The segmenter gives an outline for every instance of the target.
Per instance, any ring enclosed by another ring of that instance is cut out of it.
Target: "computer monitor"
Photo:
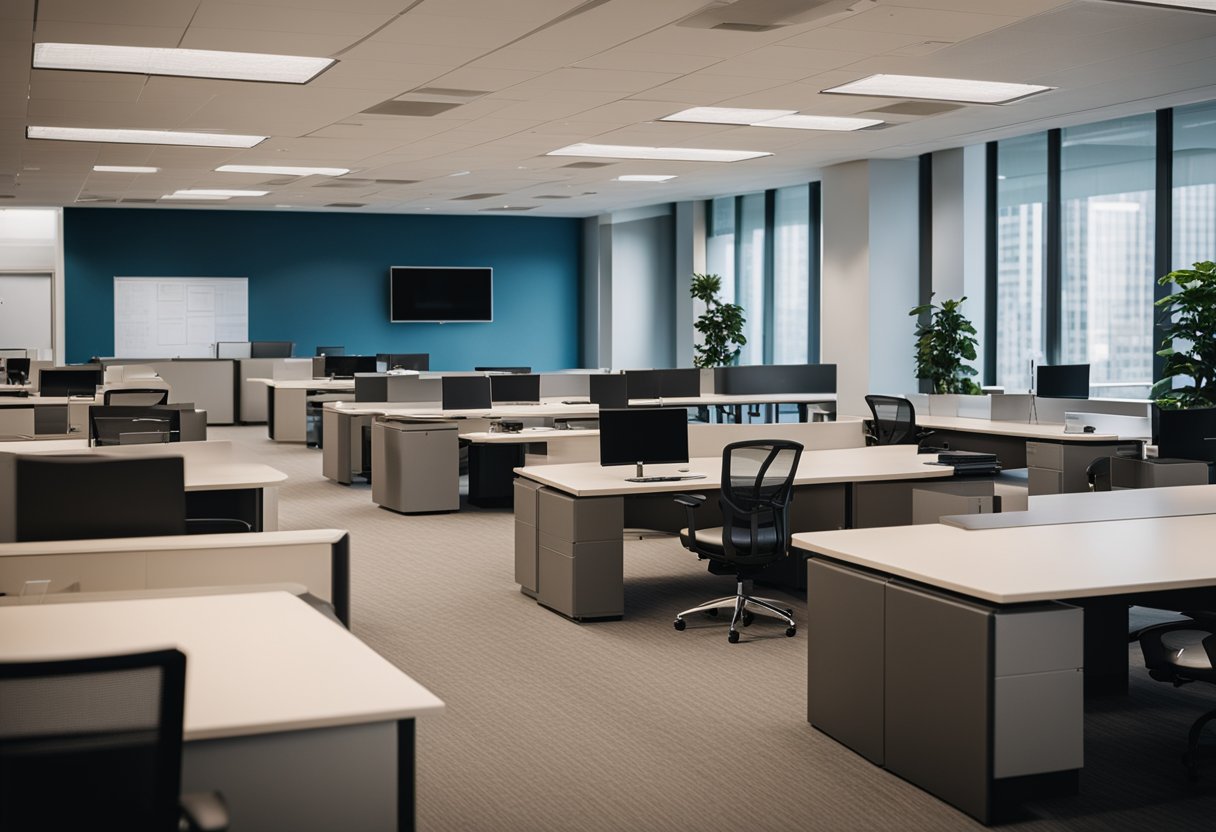
[[[602,466],[637,465],[636,477],[644,477],[643,464],[681,463],[688,461],[688,412],[682,408],[630,408],[626,409],[602,409],[599,414],[599,432],[600,462]]]
[[[284,341],[255,341],[250,343],[250,358],[291,358],[294,350],[294,342]]]
[[[324,360],[324,374],[329,377],[340,378],[354,378],[356,373],[376,373],[376,356],[325,355]]]
[[[340,356],[345,355],[345,346],[317,346],[315,352],[315,356]]]
[[[442,409],[447,410],[490,410],[492,403],[490,380],[487,376],[443,376],[441,382]]]
[[[540,376],[536,374],[508,374],[490,376],[491,388],[491,397],[493,402],[514,403],[538,403],[540,399]]]
[[[28,383],[31,365],[31,359],[27,357],[11,357],[5,360],[5,369],[6,383],[11,384],[19,384]]]
[[[590,401],[602,408],[628,408],[627,378],[624,374],[594,374],[589,377],[589,393]]]
[[[180,441],[181,410],[175,408],[154,406],[147,407],[135,406],[109,405],[105,406],[90,406],[89,411],[89,439],[96,446],[139,444],[154,444]]]
[[[252,346],[251,342],[216,342],[215,349],[217,359],[243,359],[252,357]]]
[[[474,368],[476,372],[501,373],[526,374],[531,373],[531,367],[515,366],[479,366]]]
[[[655,371],[658,375],[660,388],[659,396],[663,398],[677,398],[698,397],[700,393],[700,382],[701,370],[696,368],[681,368]]]
[[[1074,365],[1042,365],[1037,367],[1036,378],[1036,395],[1045,398],[1089,399],[1089,382],[1090,364],[1076,364]]]
[[[39,375],[39,395],[46,397],[95,396],[97,387],[103,383],[103,370],[98,366],[78,367],[68,367],[57,367],[43,368]]]
[[[388,371],[397,369],[412,370],[422,372],[429,370],[429,354],[425,353],[419,354],[382,354],[376,354],[377,363],[379,371]],[[383,368],[379,367],[383,363]]]
[[[1154,432],[1159,458],[1199,460],[1211,463],[1216,462],[1216,408],[1169,410],[1155,408],[1156,423]]]
[[[661,388],[661,379],[660,372],[655,370],[627,370],[624,374],[627,384],[627,396],[629,400],[640,399],[658,399],[662,395]]]

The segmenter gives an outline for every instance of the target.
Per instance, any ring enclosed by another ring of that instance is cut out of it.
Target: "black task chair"
[[[865,399],[872,413],[872,422],[871,431],[867,437],[867,445],[920,445],[932,432],[919,429],[916,423],[915,409],[911,401],[906,398],[882,395],[867,395]]]
[[[112,388],[104,390],[103,399],[103,405],[150,407],[168,404],[169,390],[166,388]]]
[[[754,576],[768,566],[788,556],[790,541],[789,519],[794,477],[803,448],[800,443],[783,440],[748,440],[729,444],[724,448],[720,505],[724,521],[721,528],[697,529],[695,511],[707,498],[700,494],[679,494],[674,500],[687,508],[688,526],[680,534],[682,545],[707,561],[710,573],[736,575],[736,595],[717,599],[679,613],[673,623],[676,630],[685,630],[685,616],[700,612],[716,615],[719,609],[733,608],[728,637],[731,644],[739,641],[738,623],[749,626],[753,618],[753,611],[779,619],[787,625],[786,636],[796,635],[796,624],[791,611],[777,601],[751,595]]]
[[[1216,684],[1216,612],[1187,612],[1191,619],[1148,627],[1139,632],[1139,641],[1149,675],[1155,680],[1172,683],[1176,687],[1195,681],[1202,681]],[[1189,732],[1187,750],[1182,757],[1192,781],[1197,779],[1201,753],[1211,747],[1201,747],[1200,741],[1204,727],[1216,718],[1216,708],[1197,717]]]
[[[91,829],[106,828],[171,832],[180,829],[218,831],[228,829],[227,813],[219,794],[180,795],[186,655],[171,649],[137,654],[25,663],[0,663],[0,828],[10,832],[58,829]]]

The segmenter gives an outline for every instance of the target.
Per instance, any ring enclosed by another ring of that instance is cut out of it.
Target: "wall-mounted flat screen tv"
[[[390,317],[392,322],[489,322],[493,320],[492,285],[492,267],[390,267]]]

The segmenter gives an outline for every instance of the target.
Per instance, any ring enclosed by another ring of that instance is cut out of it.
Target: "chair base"
[[[796,633],[796,624],[791,611],[776,600],[751,595],[753,582],[749,579],[740,579],[737,584],[736,595],[719,598],[678,613],[674,622],[674,629],[683,631],[686,625],[685,617],[694,614],[704,612],[715,616],[720,609],[733,609],[728,635],[728,639],[732,644],[739,641],[738,625],[749,626],[753,618],[753,612],[783,621],[787,625],[786,636],[793,637]]]
[[[1205,744],[1201,742],[1203,730],[1209,722],[1216,720],[1216,709],[1203,714],[1193,723],[1188,736],[1188,748],[1183,757],[1183,761],[1187,768],[1189,777],[1193,781],[1198,781],[1200,764],[1204,758],[1211,758],[1216,755],[1216,746]]]

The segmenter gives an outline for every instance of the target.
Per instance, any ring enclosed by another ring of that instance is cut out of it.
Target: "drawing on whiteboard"
[[[248,278],[180,277],[114,277],[115,356],[125,358],[204,358],[213,356],[215,341],[248,341]]]

